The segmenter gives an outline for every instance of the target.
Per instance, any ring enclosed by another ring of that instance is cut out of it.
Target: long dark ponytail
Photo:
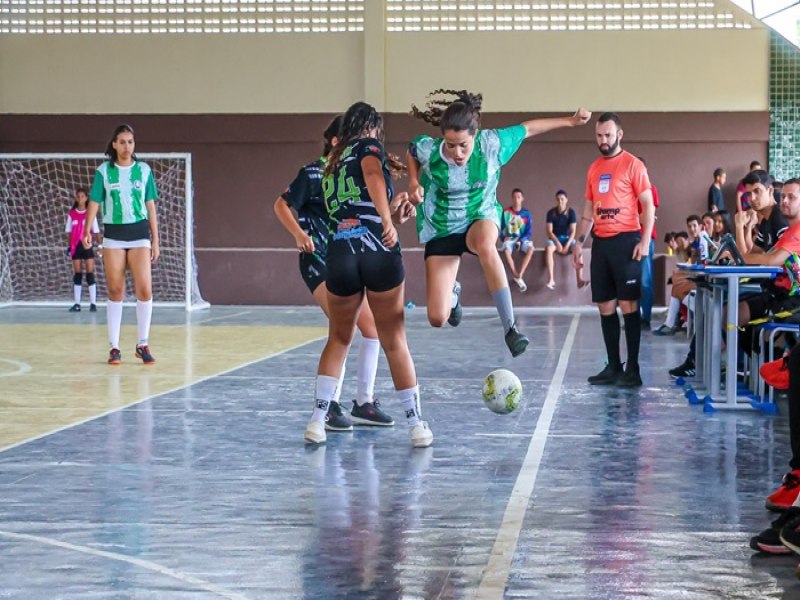
[[[115,167],[117,160],[117,153],[113,146],[113,143],[121,133],[128,132],[134,135],[134,130],[129,124],[120,124],[114,131],[112,136],[106,147],[105,155],[109,157],[109,162]],[[134,152],[132,156],[133,160],[138,160]]]
[[[339,132],[343,119],[343,115],[339,115],[333,119],[323,133],[324,142],[323,151],[323,156],[328,156],[331,152],[333,148],[332,141],[334,137],[339,137]]]
[[[447,130],[461,131],[467,130],[473,136],[480,127],[481,118],[482,94],[473,94],[466,90],[456,90],[438,89],[429,94],[424,110],[419,109],[416,105],[412,105],[411,115],[439,128],[443,134]]]
[[[373,129],[377,129],[377,137],[380,142],[384,143],[383,118],[379,112],[372,106],[365,102],[355,102],[341,118],[341,122],[337,132],[338,143],[330,152],[324,175],[327,176],[333,173],[336,169],[343,153],[346,148],[355,141],[365,136],[367,132]],[[397,157],[387,153],[386,157],[390,170],[394,173],[404,170],[405,166]]]

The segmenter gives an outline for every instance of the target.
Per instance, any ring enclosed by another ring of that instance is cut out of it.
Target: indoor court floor
[[[604,354],[597,312],[520,311],[518,320],[533,342],[524,356],[510,359],[493,310],[466,310],[461,327],[437,330],[428,326],[423,307],[407,310],[409,339],[420,381],[423,411],[436,437],[432,448],[412,450],[403,417],[393,399],[387,364],[381,358],[376,394],[398,423],[392,428],[328,434],[328,444],[313,447],[303,444],[303,429],[311,411],[315,370],[326,332],[324,316],[315,308],[216,307],[194,313],[162,308],[155,309],[151,346],[158,363],[147,368],[134,359],[134,310],[126,308],[121,367],[107,367],[104,310],[71,314],[64,308],[0,308],[0,598],[39,599],[455,599],[800,598],[800,582],[794,573],[800,557],[755,557],[747,541],[773,518],[762,505],[787,468],[789,442],[785,406],[777,417],[742,411],[708,414],[686,402],[665,371],[684,360],[686,335],[666,339],[643,334],[641,363],[645,387],[638,390],[588,387],[585,378],[603,368]],[[524,401],[513,414],[499,416],[483,407],[480,390],[484,376],[498,366],[513,369],[524,383]],[[349,406],[354,393],[354,351],[341,400]]]

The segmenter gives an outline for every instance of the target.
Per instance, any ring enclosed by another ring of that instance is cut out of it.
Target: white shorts
[[[115,239],[103,238],[103,247],[106,249],[122,249],[145,248],[151,248],[151,241],[148,239],[142,239],[129,241],[113,240]]]
[[[532,250],[533,246],[533,241],[527,240],[521,242],[518,240],[512,239],[508,239],[504,241],[503,240],[501,249],[504,251],[507,250],[510,252],[512,252],[518,249],[523,253],[526,254]]]

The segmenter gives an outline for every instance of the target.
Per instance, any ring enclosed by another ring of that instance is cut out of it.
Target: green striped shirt
[[[128,166],[113,165],[109,162],[102,163],[96,171],[95,176],[89,196],[90,200],[102,205],[103,224],[119,225],[133,223],[148,219],[145,202],[158,199],[154,177],[150,166],[143,162],[135,161],[132,165]]]
[[[465,232],[471,223],[480,219],[488,219],[500,226],[501,205],[497,201],[496,195],[501,169],[515,154],[526,137],[526,129],[522,124],[494,130],[479,130],[476,135],[473,153],[465,165],[457,166],[443,156],[443,138],[435,139],[425,135],[419,136],[412,141],[410,149],[412,155],[420,164],[419,181],[425,191],[424,200],[417,213],[417,224],[419,239],[422,243],[448,235]]]

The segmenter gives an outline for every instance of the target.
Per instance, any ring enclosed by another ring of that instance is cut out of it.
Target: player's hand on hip
[[[383,224],[383,234],[381,240],[385,247],[389,248],[393,247],[397,244],[398,240],[398,236],[397,231],[392,223],[388,222]]]
[[[299,251],[305,253],[313,253],[315,250],[315,246],[313,241],[311,237],[303,231],[303,234],[296,237],[295,239],[296,245]]]

